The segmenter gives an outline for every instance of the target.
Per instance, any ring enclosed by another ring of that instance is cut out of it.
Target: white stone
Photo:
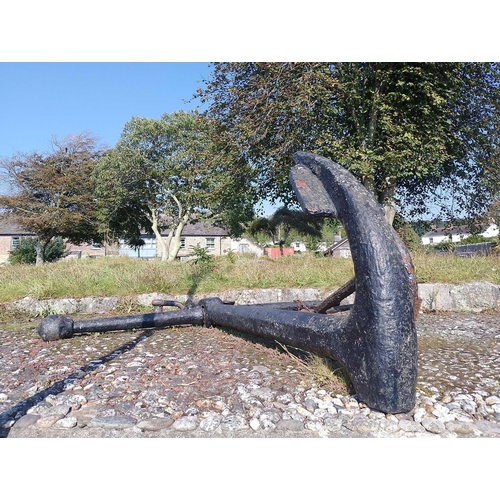
[[[301,415],[305,417],[311,417],[314,415],[306,409],[302,407],[298,406],[296,409],[296,412],[300,415]]]
[[[444,432],[446,429],[445,424],[439,420],[431,418],[423,418],[421,424],[422,422],[423,427],[428,431],[436,434],[440,434]]]
[[[500,397],[496,396],[489,396],[484,400],[487,405],[491,405],[500,404]]]
[[[198,427],[199,423],[197,416],[183,416],[178,419],[172,424],[172,428],[179,431],[190,431],[194,430]]]
[[[250,427],[255,431],[257,431],[260,427],[261,426],[260,421],[256,418],[252,418],[249,423]]]
[[[442,405],[436,404],[434,407],[434,411],[433,409],[432,414],[440,418],[447,416],[450,412],[450,410]]]
[[[414,421],[420,423],[427,413],[427,411],[423,408],[418,408],[415,412],[413,416]]]
[[[216,430],[220,425],[222,418],[218,416],[210,416],[200,421],[200,428],[205,431],[208,432],[212,432]]]
[[[67,429],[76,427],[77,425],[77,419],[74,417],[68,417],[57,421],[55,424],[56,427],[63,428],[67,428]]]

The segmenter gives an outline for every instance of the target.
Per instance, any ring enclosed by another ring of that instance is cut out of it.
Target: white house
[[[231,240],[231,246],[230,250],[234,252],[241,253],[250,253],[255,255],[259,257],[264,254],[264,250],[258,245],[251,241],[246,238],[235,238]]]
[[[291,249],[292,248],[293,248],[295,252],[306,252],[307,250],[307,248],[303,241],[295,241],[290,244]]]
[[[436,228],[424,234],[421,239],[423,245],[435,245],[446,241],[450,241],[453,243],[458,243],[469,236],[471,236],[470,228],[466,226],[457,226],[459,227],[443,228]],[[483,232],[479,233],[482,236],[489,238],[498,236],[499,232],[499,227],[495,224],[491,224],[484,228]]]

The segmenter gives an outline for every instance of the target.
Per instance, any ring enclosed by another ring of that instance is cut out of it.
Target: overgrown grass
[[[500,254],[485,256],[480,256],[469,258],[463,258],[448,254],[437,255],[423,251],[412,252],[412,258],[415,266],[418,283],[435,283],[440,282],[445,283],[458,284],[476,281],[485,281],[500,285]]]
[[[315,257],[307,254],[274,259],[237,256],[214,258],[211,266],[202,270],[191,262],[176,262],[168,263],[155,260],[141,260],[118,257],[61,261],[38,267],[30,265],[7,265],[0,268],[0,304],[28,296],[38,299],[69,297],[76,298],[88,296],[125,296],[155,292],[174,294],[199,293],[214,293],[232,289],[249,289],[283,287],[316,287],[326,292],[343,284],[353,276],[353,265],[351,259]],[[442,282],[459,284],[471,281],[488,281],[500,285],[500,256],[461,258],[450,256],[438,256],[415,251],[413,258],[419,283]]]

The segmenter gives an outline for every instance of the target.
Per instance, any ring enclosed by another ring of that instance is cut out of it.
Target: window
[[[12,237],[11,242],[11,248],[14,249],[18,248],[20,243],[20,238],[18,237]]]
[[[185,250],[186,246],[186,242],[185,238],[181,238],[180,243],[180,250]]]
[[[215,250],[215,238],[206,238],[206,249],[209,250]]]
[[[240,244],[239,247],[239,252],[244,253],[248,253],[249,251],[249,245],[247,244]]]

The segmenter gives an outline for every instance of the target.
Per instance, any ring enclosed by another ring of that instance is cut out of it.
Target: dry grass
[[[242,257],[216,257],[209,269],[201,269],[190,262],[178,262],[168,263],[155,260],[148,261],[118,257],[62,261],[39,267],[27,265],[6,266],[0,267],[0,304],[28,296],[39,299],[69,297],[78,298],[88,296],[127,296],[144,293],[158,292],[176,294],[184,294],[190,292],[218,292],[231,289],[285,288],[290,287],[304,288],[313,287],[328,291],[342,285],[353,276],[353,265],[350,259],[317,258],[311,255],[303,254],[278,259]],[[432,282],[461,283],[473,281],[488,281],[500,285],[500,256],[466,258],[430,255],[417,251],[413,256],[419,283]]]

